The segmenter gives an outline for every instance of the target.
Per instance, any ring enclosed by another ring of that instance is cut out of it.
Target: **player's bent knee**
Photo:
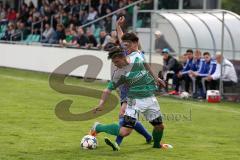
[[[162,126],[163,128],[163,123],[162,116],[160,116],[156,118],[149,122],[155,127],[156,126],[160,126],[158,127]]]
[[[128,128],[132,128],[130,129],[134,128],[134,127],[136,123],[136,119],[126,115],[124,115],[124,121],[122,126]]]
[[[160,125],[155,125],[154,128],[155,130],[162,131],[164,130],[164,125],[162,124],[158,124]]]
[[[122,137],[126,137],[126,136],[130,135],[133,129],[131,128],[122,127],[120,130],[120,134]]]

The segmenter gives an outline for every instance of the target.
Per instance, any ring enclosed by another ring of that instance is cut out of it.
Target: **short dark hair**
[[[203,56],[207,55],[210,56],[210,53],[209,52],[205,52],[204,51]]]
[[[113,48],[119,46],[117,44],[112,42],[108,42],[104,47],[104,51],[109,51]]]
[[[108,55],[108,59],[112,59],[118,57],[125,57],[124,51],[120,48],[121,47],[116,46],[114,47],[113,47],[109,50]]]
[[[193,50],[191,49],[189,49],[185,52],[189,52],[193,54]]]
[[[126,41],[137,42],[139,41],[139,39],[136,35],[136,34],[132,32],[130,33],[126,33],[122,36],[121,40],[122,38],[122,41]]]

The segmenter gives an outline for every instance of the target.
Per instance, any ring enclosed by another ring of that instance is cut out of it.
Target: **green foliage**
[[[232,11],[238,14],[240,14],[240,0],[222,0],[222,8],[228,10]]]
[[[115,110],[97,119],[83,122],[67,122],[59,120],[54,113],[55,106],[60,100],[67,99],[75,100],[70,111],[78,113],[88,110],[97,104],[98,100],[80,96],[63,95],[52,90],[48,84],[48,75],[39,73],[0,68],[0,82],[1,86],[0,95],[0,145],[0,159],[3,160],[90,160],[121,160],[126,159],[131,160],[150,159],[148,160],[199,159],[214,160],[235,159],[239,159],[240,155],[240,140],[239,136],[240,130],[239,124],[240,118],[240,109],[239,104],[229,103],[211,104],[203,102],[197,102],[159,97],[162,112],[165,113],[165,130],[163,142],[172,144],[175,147],[171,150],[152,149],[151,145],[145,144],[145,140],[135,132],[124,140],[120,152],[114,152],[104,143],[103,138],[107,134],[102,134],[98,135],[99,147],[95,150],[84,150],[80,149],[80,141],[82,137],[88,133],[89,129],[95,121],[106,123],[118,122],[118,109]],[[69,78],[66,82],[76,85],[82,85],[99,89],[103,89],[106,84],[96,82],[90,84],[74,78]],[[148,122],[142,121],[150,132],[152,127]],[[191,109],[191,121],[189,116]],[[114,139],[113,135],[108,137]]]

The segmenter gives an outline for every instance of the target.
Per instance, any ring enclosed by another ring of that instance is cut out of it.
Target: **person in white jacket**
[[[216,55],[216,59],[217,63],[216,70],[213,74],[205,78],[205,81],[208,83],[212,84],[213,86],[217,86],[218,89],[220,78],[222,78],[223,83],[223,87],[226,87],[235,85],[238,81],[238,80],[237,76],[236,71],[233,65],[230,61],[223,57],[221,53],[219,52],[217,52]],[[221,67],[222,69],[222,75],[221,72]],[[211,86],[210,89],[212,89]]]

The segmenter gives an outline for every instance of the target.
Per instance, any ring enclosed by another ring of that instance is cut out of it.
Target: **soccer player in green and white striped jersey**
[[[116,136],[120,135],[124,137],[129,135],[131,133],[140,113],[142,113],[146,119],[153,125],[153,130],[152,134],[154,143],[153,146],[155,148],[167,148],[170,146],[167,144],[160,144],[163,134],[164,126],[162,120],[162,116],[159,105],[154,93],[157,89],[154,79],[149,72],[145,67],[143,57],[138,52],[134,53],[134,52],[127,56],[123,52],[119,47],[115,47],[109,51],[109,57],[117,68],[117,69],[113,74],[112,79],[109,83],[107,89],[105,89],[103,93],[100,101],[96,111],[100,111],[104,108],[104,104],[107,98],[111,91],[115,89],[119,86],[123,84],[128,85],[129,89],[127,96],[127,107],[124,116],[124,121],[123,126],[119,127],[119,125],[117,124],[104,125],[99,123],[95,123],[91,130],[92,134],[103,132]],[[113,148],[113,150],[118,150],[120,149],[118,145],[107,138],[106,137],[105,142]]]

